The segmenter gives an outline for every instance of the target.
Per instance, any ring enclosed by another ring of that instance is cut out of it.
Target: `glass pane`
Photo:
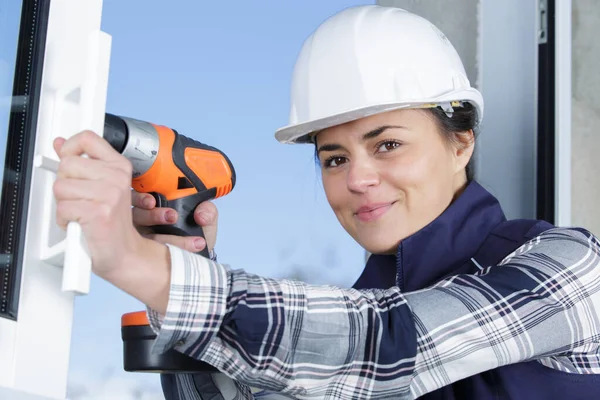
[[[8,127],[10,114],[10,110],[13,88],[17,49],[22,3],[10,0],[0,0],[0,172],[4,175],[4,166],[6,145],[8,134]],[[1,186],[5,182],[0,182]]]
[[[26,0],[19,2],[12,0],[0,0],[0,170],[2,178],[0,184],[0,316],[16,319],[25,229],[29,187],[37,118],[38,99],[39,95],[49,0]]]

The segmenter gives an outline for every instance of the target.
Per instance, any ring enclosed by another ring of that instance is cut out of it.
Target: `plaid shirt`
[[[238,382],[302,398],[339,399],[374,398],[415,398],[464,378],[505,365],[535,360],[549,367],[572,373],[600,373],[600,357],[596,350],[600,337],[600,244],[597,238],[584,229],[555,228],[545,232],[509,255],[497,266],[485,266],[476,274],[449,277],[428,288],[403,294],[398,288],[363,290],[308,285],[300,282],[268,279],[230,268],[171,246],[172,276],[170,299],[165,317],[149,310],[149,318],[158,335],[154,351],[161,352],[173,347],[183,353],[210,363]],[[201,398],[190,389],[183,399]],[[251,398],[249,391],[238,398]],[[190,376],[182,375],[182,383]]]

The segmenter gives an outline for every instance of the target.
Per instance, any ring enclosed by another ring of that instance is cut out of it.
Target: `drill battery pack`
[[[189,357],[173,349],[160,354],[156,354],[152,352],[152,348],[156,335],[150,326],[145,310],[124,314],[121,319],[121,332],[123,344],[123,358],[124,370],[129,372],[168,373],[183,373],[216,372],[217,369],[208,364]]]

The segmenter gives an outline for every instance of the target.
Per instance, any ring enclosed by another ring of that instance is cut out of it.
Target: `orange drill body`
[[[222,151],[177,133],[174,129],[131,118],[105,114],[104,137],[114,149],[131,161],[133,167],[132,186],[137,192],[150,193],[155,198],[157,207],[166,207],[175,209],[179,215],[175,224],[151,226],[155,233],[183,236],[204,236],[202,229],[194,220],[193,215],[196,207],[202,202],[227,195],[235,186],[235,170],[230,160]],[[208,257],[208,248],[200,253]]]
[[[156,159],[150,168],[144,173],[133,178],[132,185],[135,191],[149,193],[154,192],[162,194],[168,201],[195,194],[202,190],[216,189],[214,197],[221,197],[227,194],[233,189],[234,181],[234,173],[231,163],[222,153],[217,150],[190,140],[179,135],[173,130],[167,127],[152,124],[159,137],[159,147]],[[185,140],[188,145],[181,151],[175,147],[176,139]],[[196,187],[193,177],[197,177],[203,187]],[[181,165],[185,165],[187,169],[182,169]],[[189,147],[190,143],[196,145]]]

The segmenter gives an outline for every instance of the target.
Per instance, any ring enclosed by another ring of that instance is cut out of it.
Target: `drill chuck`
[[[128,136],[128,130],[124,120],[121,118],[112,114],[107,113],[105,116],[104,129],[103,136],[109,143],[117,152],[122,153],[124,149],[127,142]]]
[[[126,117],[121,117],[107,113],[105,117],[104,132],[103,136],[111,145],[116,150],[132,162],[133,170],[133,178],[140,176],[149,170],[156,160],[159,148],[159,137],[155,127],[150,123]]]

